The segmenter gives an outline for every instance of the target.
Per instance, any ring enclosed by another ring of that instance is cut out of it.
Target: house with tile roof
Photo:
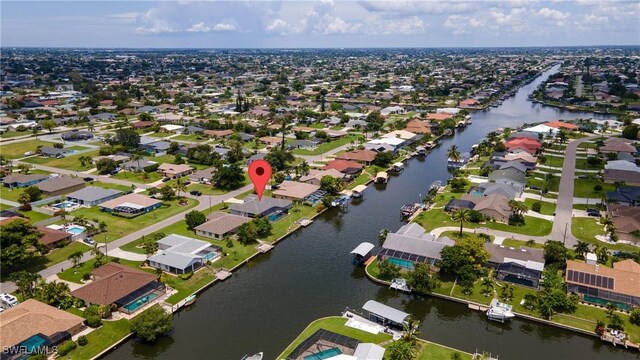
[[[581,296],[583,301],[601,305],[604,303],[610,302],[629,307],[640,307],[640,265],[631,259],[625,260],[613,263],[613,267],[611,268],[604,265],[592,264],[571,260],[566,260],[565,281],[567,284],[567,291]]]
[[[252,221],[251,218],[218,211],[215,211],[207,216],[207,221],[194,229],[197,235],[220,240],[227,236],[234,235],[238,227],[245,223]]]

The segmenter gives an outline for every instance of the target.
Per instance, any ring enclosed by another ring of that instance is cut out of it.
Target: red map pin
[[[261,200],[263,192],[272,174],[272,170],[270,165],[267,161],[263,160],[256,160],[250,164],[248,170],[249,176],[254,186],[256,192],[258,196],[259,200]]]

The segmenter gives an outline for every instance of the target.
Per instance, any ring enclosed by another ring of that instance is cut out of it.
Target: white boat
[[[241,360],[262,360],[263,358],[263,352],[260,352],[250,356],[248,355],[243,356]]]
[[[503,322],[507,321],[516,316],[512,311],[512,305],[507,304],[499,302],[498,299],[493,299],[490,305],[490,307],[486,314],[487,314],[488,319]]]
[[[390,288],[391,289],[393,289],[401,291],[410,293],[412,291],[410,287],[407,284],[407,283],[406,279],[402,278],[394,278],[391,283]]]

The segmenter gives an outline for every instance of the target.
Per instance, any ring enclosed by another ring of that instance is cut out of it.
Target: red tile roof
[[[39,240],[42,244],[48,245],[56,243],[63,240],[69,239],[71,238],[71,234],[65,231],[48,228],[44,226],[38,226],[38,231],[44,234]]]
[[[369,150],[352,150],[354,151],[347,152],[340,155],[336,156],[336,159],[342,160],[362,162],[370,162],[374,160],[376,152]]]
[[[359,163],[354,161],[342,160],[332,160],[323,167],[321,168],[322,170],[333,169],[343,172],[346,170],[351,169],[358,169],[358,170],[363,168],[363,165]]]
[[[550,127],[561,129],[576,130],[579,128],[577,125],[560,121],[552,121],[544,124]]]

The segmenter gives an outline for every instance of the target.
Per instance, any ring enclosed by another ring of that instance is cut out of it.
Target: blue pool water
[[[319,360],[326,359],[342,354],[340,350],[337,348],[332,348],[310,355],[304,357],[304,360]]]
[[[131,303],[123,307],[125,309],[129,311],[129,312],[133,312],[139,308],[139,307],[143,306],[158,297],[158,295],[154,293],[149,293],[151,294],[146,295]]]
[[[75,203],[70,201],[64,201],[58,204],[52,205],[55,207],[60,209],[64,209],[72,207],[78,204]]]
[[[483,196],[483,192],[479,191],[474,191],[470,193],[471,195],[476,196]]]
[[[76,226],[74,226],[67,228],[67,232],[72,234],[74,235],[78,235],[84,232],[85,228]]]

